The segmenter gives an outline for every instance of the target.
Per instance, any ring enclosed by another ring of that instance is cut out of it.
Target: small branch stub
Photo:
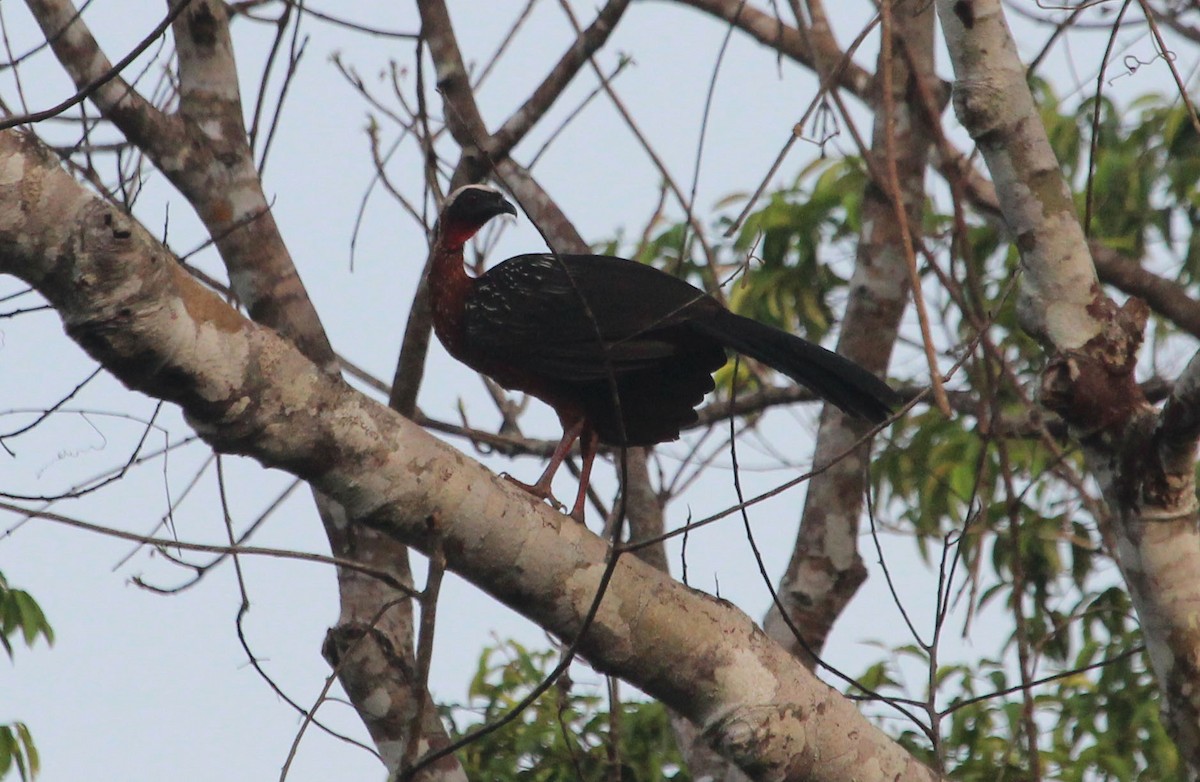
[[[1089,312],[1096,321],[1103,324],[1100,332],[1078,349],[1060,351],[1051,358],[1043,375],[1041,386],[1041,401],[1049,409],[1057,413],[1069,424],[1090,433],[1109,430],[1124,423],[1148,402],[1136,381],[1134,372],[1149,309],[1140,299],[1132,298],[1120,307],[1098,291]]]

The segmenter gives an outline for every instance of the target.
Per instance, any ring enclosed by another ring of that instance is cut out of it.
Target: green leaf
[[[9,638],[19,631],[27,647],[32,646],[40,635],[51,645],[54,640],[53,631],[40,607],[31,595],[22,590],[11,588],[5,578],[0,573],[0,643],[11,659],[15,651]]]
[[[26,725],[20,722],[0,726],[0,778],[5,777],[12,768],[16,768],[21,780],[30,782],[36,778],[40,771],[40,759],[32,736]]]

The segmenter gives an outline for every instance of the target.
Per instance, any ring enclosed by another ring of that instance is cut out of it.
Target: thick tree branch
[[[1200,302],[1193,298],[1185,286],[1155,274],[1141,266],[1138,262],[1092,240],[1089,247],[1100,280],[1127,294],[1141,298],[1156,312],[1169,320],[1177,327],[1200,338]]]
[[[853,294],[843,322],[837,351],[884,375],[908,298],[910,277],[902,248],[904,235],[920,226],[926,158],[933,138],[926,115],[907,100],[918,80],[929,78],[933,71],[933,19],[931,7],[921,12],[898,14],[894,49],[880,54],[881,66],[892,68],[892,93],[877,98],[869,169],[882,175],[893,163],[896,173],[895,187],[908,222],[899,220],[897,209],[883,183],[869,183],[864,195],[862,227],[854,275],[850,283]],[[867,575],[858,547],[859,519],[862,513],[868,448],[862,447],[810,481],[799,533],[779,593],[786,617],[773,605],[764,624],[770,634],[810,665],[814,665],[832,627]],[[823,466],[850,450],[870,427],[826,405],[821,421],[813,464]],[[900,153],[889,161],[889,136]],[[897,117],[889,124],[885,101]],[[891,58],[890,67],[882,64],[884,57]]]
[[[104,79],[112,70],[112,64],[104,54],[72,2],[68,0],[27,0],[28,7],[63,67],[79,89],[99,83],[88,96],[104,116],[112,120],[134,144],[145,150],[153,145],[158,149],[174,148],[177,155],[186,158],[192,153],[183,123],[153,106],[119,75]]]
[[[979,145],[997,188],[1002,213],[1020,251],[1025,272],[1018,302],[1018,313],[1025,331],[1060,350],[1078,348],[1100,332],[1101,326],[1089,310],[1099,294],[1099,286],[1076,211],[1074,201],[1040,121],[1026,79],[1026,73],[1004,19],[999,0],[971,0],[955,3],[941,0],[939,12],[957,79],[954,90],[954,106],[959,119]]]
[[[267,203],[243,126],[236,68],[229,37],[227,10],[219,0],[177,0],[188,4],[173,25],[180,62],[180,112],[167,116],[145,103],[122,81],[102,90],[93,98],[104,115],[152,160],[191,204],[213,238],[228,271],[233,289],[254,318],[293,338],[309,357],[330,369],[337,361],[301,282]],[[72,4],[63,0],[30,0],[30,5],[60,61],[79,87],[104,74],[109,64]]]
[[[475,101],[473,89],[452,26],[448,11],[443,0],[418,0],[417,5],[422,24],[421,36],[426,42],[436,70],[437,87],[444,101],[446,127],[462,150],[461,158],[450,183],[450,189],[478,181],[492,172],[485,147],[490,134]]]
[[[173,27],[179,63],[179,112],[171,116],[152,108],[121,81],[100,89],[93,98],[103,113],[156,164],[196,210],[220,253],[233,288],[254,319],[284,334],[310,359],[330,372],[337,369],[337,359],[270,211],[245,131],[227,8],[218,0],[171,0],[177,12]],[[327,639],[326,652],[386,761],[394,767],[408,724],[403,705],[425,695],[412,693],[404,659],[411,659],[412,615],[408,597],[350,569],[338,568],[341,617]],[[72,5],[62,0],[30,0],[30,5],[65,69],[79,85],[93,81],[109,64]],[[349,524],[345,510],[318,493],[314,497],[334,554],[388,570],[400,584],[411,580],[405,548],[375,531]],[[442,765],[424,776],[457,780],[462,771]],[[445,732],[436,723],[424,742],[432,747],[446,742]],[[384,701],[392,705],[383,713],[367,706]],[[388,697],[379,698],[381,688],[387,688]],[[353,644],[338,643],[353,635]]]
[[[1141,298],[1156,312],[1192,335],[1200,337],[1200,305],[1185,286],[1147,270],[1134,260],[1093,239],[1088,245],[1098,278],[1102,283],[1110,285],[1127,294]],[[935,128],[937,145],[934,155],[934,163],[945,178],[959,183],[966,198],[976,211],[993,221],[1003,221],[994,184],[972,165],[969,159],[950,145],[941,131]]]
[[[0,272],[15,274],[40,291],[58,310],[70,335],[129,387],[179,404],[196,430],[221,452],[245,454],[299,476],[336,499],[350,514],[417,548],[443,545],[450,568],[561,637],[574,638],[596,591],[609,545],[431,437],[413,423],[356,392],[335,375],[318,371],[289,341],[246,320],[191,278],[140,225],[84,190],[30,136],[9,132],[0,138]],[[936,777],[860,715],[847,700],[814,678],[735,607],[681,586],[634,557],[621,557],[597,618],[581,639],[580,649],[599,670],[622,676],[687,715],[725,753],[760,780],[931,779]]]
[[[507,157],[515,145],[520,142],[556,101],[577,73],[604,44],[627,8],[631,0],[609,0],[590,25],[577,36],[575,41],[542,82],[520,108],[516,110],[496,133],[490,138],[487,151],[492,160],[499,160]]]

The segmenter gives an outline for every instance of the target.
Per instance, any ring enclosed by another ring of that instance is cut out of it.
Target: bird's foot
[[[551,492],[549,485],[544,485],[540,482],[533,484],[529,484],[519,480],[507,473],[501,473],[501,477],[540,500],[548,501],[554,509],[560,512],[565,512],[566,506],[555,498]]]

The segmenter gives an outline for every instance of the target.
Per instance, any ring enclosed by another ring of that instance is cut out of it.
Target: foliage
[[[0,725],[0,779],[6,776],[14,767],[22,780],[36,779],[40,766],[39,756],[32,737],[26,725],[20,721],[5,725]]]
[[[27,646],[32,646],[40,635],[49,644],[53,643],[53,632],[40,607],[31,595],[22,590],[10,588],[2,572],[0,574],[0,643],[11,659],[14,655],[14,649],[10,637],[19,632]]]
[[[911,749],[958,780],[1027,779],[1035,767],[1043,780],[1178,780],[1186,776],[1159,716],[1160,699],[1126,592],[1114,585],[1113,553],[1102,532],[1106,520],[1094,514],[1099,502],[1089,497],[1080,456],[1049,431],[1004,425],[1029,416],[1029,386],[1041,367],[1036,348],[1021,334],[996,285],[972,291],[978,312],[995,314],[987,334],[995,351],[977,350],[962,367],[964,382],[981,404],[975,427],[930,411],[899,423],[872,466],[882,507],[913,536],[929,562],[937,562],[948,546],[961,559],[972,615],[997,602],[1015,620],[999,657],[977,663],[937,667],[933,691],[910,692],[891,668],[898,655],[930,664],[928,650],[918,645],[902,646],[867,672],[879,689],[889,694],[938,703],[945,715],[935,748],[922,732],[905,728],[900,739]],[[1200,147],[1184,108],[1155,95],[1140,98],[1122,113],[1109,100],[1086,100],[1073,111],[1062,106],[1046,85],[1038,85],[1042,116],[1061,164],[1076,188],[1081,215],[1087,208],[1089,171],[1091,177],[1091,236],[1140,264],[1185,247],[1178,259],[1186,283],[1194,277],[1194,232],[1184,239],[1178,233],[1194,224]],[[972,228],[966,263],[980,279],[1001,280],[1014,259],[982,224]],[[1094,159],[1089,148],[1094,119],[1097,144]],[[1017,659],[1029,660],[1024,682]],[[964,320],[963,338],[977,333]]]
[[[607,698],[586,692],[562,679],[513,721],[467,746],[458,755],[470,780],[481,782],[504,782],[515,779],[530,782],[604,782],[618,779],[627,782],[690,782],[674,743],[667,714],[660,703],[639,701],[620,703],[617,721],[606,708]],[[467,703],[442,707],[442,713],[451,728],[451,738],[457,738],[504,715],[546,677],[558,658],[554,651],[531,651],[513,640],[485,649],[470,685]],[[614,763],[619,765],[619,775],[613,772]]]
[[[752,318],[788,329],[800,326],[809,339],[820,340],[834,323],[829,294],[847,283],[829,262],[829,256],[839,250],[850,253],[843,241],[857,232],[859,209],[866,180],[859,160],[852,158],[837,160],[819,160],[803,170],[792,187],[769,194],[766,205],[750,214],[730,248],[738,259],[747,258],[750,264],[745,278],[730,288],[730,307]]]
[[[1200,267],[1200,249],[1195,232],[1190,230],[1200,216],[1200,142],[1186,106],[1168,94],[1146,94],[1121,107],[1105,96],[1084,99],[1073,111],[1063,106],[1047,82],[1035,82],[1043,121],[1060,164],[1075,188],[1080,215],[1090,217],[1086,227],[1090,236],[1140,262],[1151,247],[1180,252],[1179,260],[1187,282],[1193,282]],[[1088,210],[1089,177],[1091,206]]]
[[[14,656],[14,648],[10,637],[19,633],[27,646],[32,646],[40,635],[49,644],[53,644],[53,632],[39,605],[27,592],[9,587],[4,575],[0,572],[0,643],[11,660]],[[16,722],[0,726],[0,779],[6,776],[14,767],[22,780],[35,778],[40,768],[39,756],[31,734],[24,722]]]
[[[927,560],[944,568],[945,554],[958,557],[972,616],[995,604],[1014,620],[1000,655],[968,665],[937,666],[920,644],[897,648],[867,672],[882,692],[939,704],[943,718],[935,747],[922,732],[905,727],[900,739],[921,757],[961,780],[1024,779],[1035,769],[1043,780],[1181,780],[1185,775],[1159,716],[1160,700],[1127,594],[1114,583],[1113,554],[1084,475],[1081,457],[1049,430],[1010,424],[1030,417],[1031,386],[1040,368],[1039,351],[1020,332],[998,284],[973,286],[969,277],[965,292],[977,312],[994,315],[986,334],[994,350],[977,349],[966,361],[960,374],[971,396],[980,400],[975,426],[960,418],[947,420],[935,411],[909,417],[898,425],[872,465],[883,513],[911,533]],[[1121,112],[1109,100],[1086,100],[1073,110],[1061,105],[1047,85],[1037,85],[1043,121],[1084,214],[1091,175],[1091,236],[1140,264],[1185,247],[1177,261],[1187,282],[1193,276],[1194,234],[1183,239],[1178,233],[1194,223],[1200,149],[1185,109],[1158,96],[1143,97]],[[964,263],[979,280],[1002,281],[1015,259],[980,218],[974,219]],[[893,668],[905,656],[936,667],[933,691],[910,692]],[[973,340],[978,332],[964,318],[960,337]],[[1095,118],[1097,143],[1093,159],[1089,148]],[[1028,660],[1023,681],[1020,660]]]
[[[1036,768],[1039,778],[1073,782],[1183,779],[1184,772],[1159,717],[1159,697],[1128,597],[1117,584],[1112,551],[1082,459],[1059,430],[1045,429],[1033,400],[1045,352],[1018,328],[1010,281],[1019,267],[1016,253],[989,216],[965,213],[966,231],[927,298],[940,326],[955,340],[953,359],[963,359],[952,386],[975,406],[967,414],[948,418],[934,408],[916,410],[893,425],[872,456],[877,522],[910,537],[931,569],[956,575],[941,603],[966,601],[967,627],[981,612],[999,610],[1012,620],[1002,646],[987,660],[944,665],[920,642],[892,646],[859,679],[876,692],[935,705],[936,741],[910,723],[880,723],[921,758],[960,780],[1026,779]],[[1147,95],[1121,108],[1102,96],[1068,107],[1045,82],[1034,82],[1043,122],[1083,215],[1088,212],[1090,237],[1138,264],[1171,264],[1183,284],[1194,287],[1200,267],[1200,142],[1185,106],[1164,96]],[[732,308],[819,340],[834,324],[832,298],[847,286],[842,271],[861,223],[860,207],[867,176],[860,160],[824,159],[807,168],[791,185],[766,195],[733,239],[715,247],[717,268],[739,270],[738,280],[724,289]],[[678,223],[667,227],[639,249],[639,258],[702,281],[705,260],[680,250],[685,232]],[[946,242],[957,222],[928,203],[925,243]],[[914,692],[905,673],[913,664],[934,674],[916,677],[926,686]],[[733,224],[733,212],[716,217],[714,236]],[[731,195],[721,206],[740,210],[745,198]]]
[[[1030,701],[1038,723],[1046,728],[1036,737],[1039,778],[1075,782],[1169,782],[1186,779],[1173,744],[1159,718],[1157,689],[1124,591],[1115,587],[1091,598],[1078,611],[1079,649],[1071,660],[1058,664],[1045,682],[1034,687]],[[939,704],[941,719],[936,752],[925,734],[909,725],[899,730],[898,740],[926,763],[943,766],[950,778],[967,782],[989,782],[999,778],[1026,779],[1031,762],[1024,715],[1027,705],[1020,680],[1013,676],[1013,666],[1003,659],[984,659],[971,665],[956,664],[938,667],[935,691],[917,694],[905,690],[895,669],[897,662],[905,657],[927,665],[928,653],[916,644],[889,650],[889,659],[873,665],[858,679],[885,696],[927,699]]]

